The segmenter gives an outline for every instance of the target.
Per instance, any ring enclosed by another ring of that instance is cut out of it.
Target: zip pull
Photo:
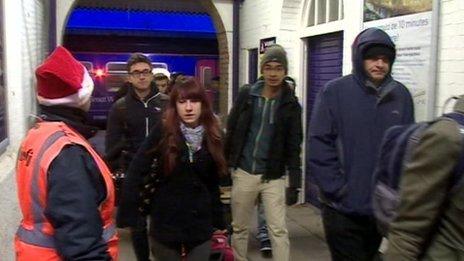
[[[181,244],[181,259],[182,261],[186,261],[187,259],[187,252],[184,244],[182,242]]]
[[[192,163],[193,163],[193,153],[191,145],[187,142],[186,143],[186,144],[188,148],[189,158],[189,162]]]

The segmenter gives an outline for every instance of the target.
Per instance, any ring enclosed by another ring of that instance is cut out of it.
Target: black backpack
[[[438,121],[447,120],[455,121],[459,124],[461,133],[464,141],[464,114],[458,113],[450,113],[431,121],[417,123],[408,125],[394,126],[388,129],[383,138],[376,170],[374,174],[373,202],[372,200],[374,215],[377,220],[378,227],[381,234],[386,235],[390,224],[397,215],[396,211],[400,202],[399,187],[402,172],[405,165],[410,159],[412,154],[424,132],[427,128]],[[457,189],[464,182],[460,182],[464,172],[464,149],[463,149],[458,163],[454,171],[454,179],[452,191]]]

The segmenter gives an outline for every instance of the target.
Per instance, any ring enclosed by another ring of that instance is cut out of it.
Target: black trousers
[[[181,252],[181,247],[180,242],[178,247],[174,248],[159,242],[152,238],[152,248],[151,246],[153,256],[155,257],[155,261],[182,261]],[[210,255],[211,251],[211,240],[206,241],[199,244],[189,248],[187,253],[186,260],[191,261],[205,261],[209,260]]]
[[[369,261],[376,260],[382,237],[378,232],[374,218],[370,216],[348,215],[340,212],[330,207],[324,205],[322,209],[322,214],[323,224],[332,259],[334,261]]]
[[[145,217],[139,214],[136,227],[131,228],[131,234],[132,244],[135,255],[137,259],[137,261],[149,261],[149,258],[150,252],[148,235],[147,226],[147,217]]]

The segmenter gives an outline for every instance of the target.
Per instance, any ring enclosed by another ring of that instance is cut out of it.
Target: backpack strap
[[[250,84],[244,84],[240,89],[239,94],[237,98],[237,104],[239,104],[240,108],[243,108],[243,105],[248,102],[250,95],[250,93],[252,85]]]
[[[436,120],[429,122],[422,122],[415,124],[410,125],[398,138],[398,140],[403,140],[407,139],[405,145],[401,145],[405,143],[398,142],[393,149],[393,153],[400,156],[402,160],[400,161],[401,165],[397,166],[395,165],[396,161],[391,161],[389,168],[389,173],[395,173],[399,171],[398,173],[402,173],[407,162],[409,162],[412,156],[413,152],[417,146],[423,134],[424,130],[430,126]],[[397,179],[395,181],[396,189],[399,185],[399,180],[402,175],[398,175]],[[403,150],[401,146],[405,146]],[[401,151],[404,153],[401,156]]]
[[[460,188],[464,186],[464,114],[455,112],[447,114],[446,114],[441,117],[441,119],[446,120],[451,120],[457,123],[458,125],[459,131],[461,138],[461,146],[462,144],[461,152],[459,157],[458,162],[453,172],[454,173],[452,186],[451,191],[452,194],[458,191],[459,189]]]
[[[412,154],[416,146],[418,145],[419,141],[423,135],[424,130],[430,126],[432,124],[436,122],[436,120],[434,120],[430,122],[417,123],[420,125],[418,126],[417,126],[415,130],[413,130],[409,138],[408,139],[406,148],[405,153],[403,159],[403,163],[409,162],[412,156]],[[414,128],[414,125],[410,127],[410,128]],[[407,130],[406,133],[408,132]]]

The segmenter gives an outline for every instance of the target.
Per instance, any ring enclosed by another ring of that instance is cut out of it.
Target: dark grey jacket
[[[143,141],[147,137],[154,125],[160,121],[163,109],[169,98],[168,96],[158,92],[154,85],[152,91],[143,101],[138,98],[131,87],[126,95],[115,102],[111,108],[108,118],[105,143],[106,158],[110,168],[113,170],[120,168],[125,169]],[[120,154],[123,150],[127,152],[128,157],[124,165],[120,160]]]
[[[286,174],[286,170],[288,170],[290,179],[290,187],[298,188],[301,187],[301,159],[300,155],[301,151],[302,134],[301,113],[301,107],[293,91],[284,83],[279,104],[275,113],[275,126],[270,141],[272,149],[267,157],[266,168],[263,178],[271,180],[280,178]],[[253,114],[253,99],[259,98],[249,94],[250,86],[246,86],[241,89],[228,118],[225,148],[225,154],[230,167],[237,168],[249,133]]]

